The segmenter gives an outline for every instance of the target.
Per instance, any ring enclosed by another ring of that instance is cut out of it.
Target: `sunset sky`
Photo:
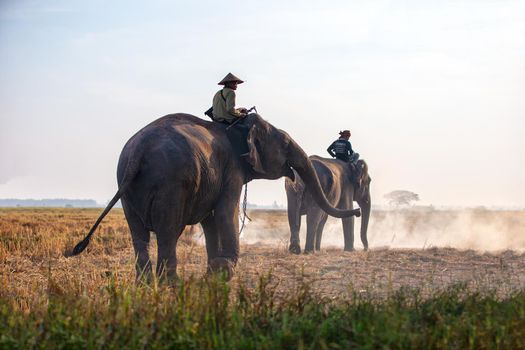
[[[202,116],[219,87],[217,83],[230,71],[246,81],[237,90],[237,105],[249,107],[256,105],[261,116],[287,132],[310,154],[328,156],[325,150],[343,128],[352,130],[352,147],[369,163],[374,203],[386,203],[382,195],[393,190],[409,190],[419,194],[422,204],[468,206],[525,207],[525,1],[157,1],[27,1],[1,0],[0,5],[0,198],[92,198],[103,204],[116,193],[116,164],[123,145],[136,131],[158,117],[179,111]],[[248,202],[261,204],[286,203],[283,179],[276,181],[250,182]]]

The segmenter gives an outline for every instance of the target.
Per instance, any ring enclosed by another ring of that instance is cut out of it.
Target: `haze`
[[[238,87],[238,106],[256,106],[261,116],[288,132],[309,154],[328,156],[325,150],[343,128],[352,130],[352,146],[370,163],[373,203],[384,203],[383,194],[400,188],[418,193],[422,204],[447,205],[525,207],[525,120],[525,3],[521,1],[302,1],[202,1],[194,2],[172,1],[0,1],[0,198],[92,198],[103,203],[116,193],[116,163],[125,141],[150,121],[169,113],[184,112],[203,117],[220,80],[229,71],[247,81]],[[283,181],[256,181],[249,184],[248,198],[251,203],[286,203]]]

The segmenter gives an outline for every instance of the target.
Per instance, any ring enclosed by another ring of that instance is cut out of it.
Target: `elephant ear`
[[[265,172],[262,166],[261,159],[259,152],[257,148],[258,138],[259,131],[257,126],[253,125],[250,129],[247,139],[247,144],[249,150],[247,154],[243,155],[246,161],[252,166],[253,170],[259,173],[264,174]]]
[[[360,187],[364,182],[365,184],[369,182],[368,167],[367,163],[363,160],[362,159],[358,160],[356,165],[357,171],[357,177]]]
[[[349,165],[350,171],[349,176],[351,181],[353,182],[360,188],[363,182],[364,178],[365,169],[363,167],[363,162],[360,158],[356,163],[348,162],[348,167]]]

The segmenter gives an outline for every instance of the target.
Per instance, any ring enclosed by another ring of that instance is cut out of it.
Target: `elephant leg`
[[[323,213],[320,208],[314,208],[314,210],[309,210],[307,214],[307,226],[306,241],[304,253],[306,254],[310,253],[314,251],[314,246],[316,237],[317,229],[321,220]]]
[[[362,211],[360,234],[361,240],[365,251],[368,250],[368,241],[367,236],[371,206],[370,197],[368,194],[368,201],[361,203],[359,203]]]
[[[147,282],[151,281],[152,273],[152,268],[149,253],[150,232],[144,226],[140,219],[129,207],[123,200],[122,204],[127,222],[131,233],[135,256],[136,278],[137,282],[144,278]]]
[[[219,256],[231,260],[235,265],[237,262],[240,250],[239,245],[239,233],[238,212],[238,208],[237,206],[231,210],[231,213],[222,213],[217,216],[216,221],[222,223],[221,231],[219,237],[219,245],[220,247]]]
[[[203,228],[206,242],[206,247],[208,259],[208,266],[210,266],[210,262],[214,259],[219,256],[221,250],[220,246],[219,235],[219,231],[216,224],[215,217],[213,213],[212,213],[202,221],[201,224]]]
[[[219,232],[219,255],[211,260],[208,269],[211,272],[224,272],[228,281],[233,275],[233,270],[238,260],[240,250],[239,243],[239,223],[238,221],[239,207],[240,187],[238,191],[226,191],[214,211],[215,222],[217,223],[217,228]]]
[[[344,241],[344,251],[353,251],[354,249],[354,217],[349,217],[347,218],[343,218],[342,221],[343,225]]]
[[[158,253],[158,257],[156,271],[157,276],[161,278],[166,278],[171,281],[177,277],[176,270],[177,265],[176,252],[176,247],[178,239],[182,233],[184,226],[179,226],[178,228],[174,228],[170,230],[162,230],[157,233]]]
[[[290,201],[288,201],[289,205],[288,214],[288,218],[290,230],[291,234],[290,239],[289,251],[294,254],[301,254],[300,242],[300,238],[299,236],[301,224],[300,208],[294,203],[296,207],[290,207]]]
[[[156,273],[159,278],[175,279],[177,277],[176,272],[177,263],[176,254],[176,248],[177,242],[183,231],[186,225],[183,219],[184,205],[185,201],[183,197],[168,191],[167,193],[159,194],[152,206],[152,220],[157,239],[157,249],[158,253],[156,269]]]
[[[316,231],[315,250],[320,251],[321,241],[323,230],[328,217],[328,215],[326,214],[324,214],[321,219],[319,223]]]
[[[367,234],[366,230],[361,230],[361,231],[360,235],[363,246],[363,248],[365,251],[368,250],[368,243]]]

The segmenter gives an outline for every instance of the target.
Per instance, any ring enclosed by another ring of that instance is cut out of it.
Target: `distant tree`
[[[402,190],[397,190],[388,193],[383,196],[388,200],[389,204],[398,207],[398,206],[407,205],[407,206],[411,204],[411,202],[415,201],[419,201],[419,195],[410,191]]]

